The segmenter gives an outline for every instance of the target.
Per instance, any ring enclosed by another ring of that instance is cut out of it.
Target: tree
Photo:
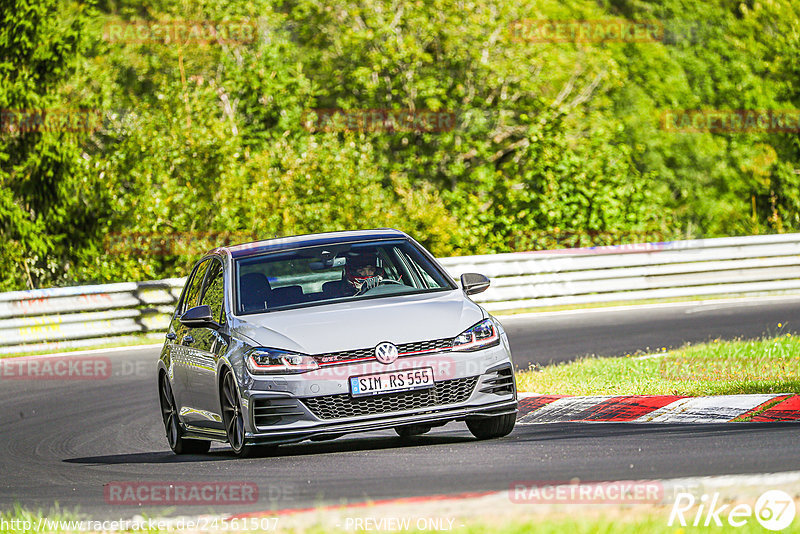
[[[96,115],[85,105],[89,102],[65,99],[65,84],[73,75],[86,46],[83,31],[92,11],[84,5],[57,1],[3,0],[0,14],[0,104],[3,120],[0,129],[0,235],[4,245],[0,251],[0,289],[30,288],[53,283],[68,272],[74,259],[71,251],[92,235],[99,200],[84,169],[81,147],[90,127],[73,121],[94,120]]]

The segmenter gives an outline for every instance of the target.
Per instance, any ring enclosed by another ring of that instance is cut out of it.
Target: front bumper
[[[509,414],[517,412],[517,400],[511,400],[488,405],[445,409],[441,408],[422,413],[412,414],[391,414],[367,420],[320,424],[312,428],[294,430],[282,429],[278,431],[260,432],[256,434],[248,433],[245,437],[250,444],[270,444],[293,443],[310,439],[332,439],[348,433],[374,431],[415,424],[429,424],[433,426],[453,421],[464,420],[471,417],[488,417]]]
[[[315,371],[298,375],[274,377],[249,376],[242,392],[243,409],[246,420],[246,440],[251,443],[289,443],[312,439],[329,439],[347,433],[377,430],[415,424],[436,426],[451,421],[515,413],[517,406],[516,389],[510,355],[505,344],[469,353],[447,352],[399,359],[391,365],[383,365],[374,360],[361,363],[328,366]],[[374,373],[432,366],[436,388],[414,392],[387,393],[365,399],[349,399],[349,377]],[[339,406],[360,408],[353,410],[321,409],[319,400],[329,404],[334,400]],[[445,390],[459,393],[443,395]]]

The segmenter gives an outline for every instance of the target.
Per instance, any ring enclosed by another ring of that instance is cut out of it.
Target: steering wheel
[[[393,284],[406,286],[400,281],[389,279],[383,279],[376,285],[358,292],[357,295],[362,295],[374,290],[375,290],[379,287],[386,285]]]

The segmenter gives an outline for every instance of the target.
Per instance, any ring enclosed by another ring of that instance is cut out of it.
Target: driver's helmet
[[[360,253],[348,256],[345,268],[345,279],[359,292],[365,291],[380,284],[384,273],[383,269],[378,266],[376,253],[371,252],[358,252]]]

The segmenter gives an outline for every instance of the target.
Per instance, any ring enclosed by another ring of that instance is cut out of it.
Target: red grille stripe
[[[375,360],[374,354],[373,356],[371,356],[360,358],[319,363],[320,366],[327,366],[369,360]],[[411,355],[415,355],[428,353],[441,352],[449,352],[451,349],[427,349],[427,350],[407,352],[398,353],[398,357],[402,357]]]

